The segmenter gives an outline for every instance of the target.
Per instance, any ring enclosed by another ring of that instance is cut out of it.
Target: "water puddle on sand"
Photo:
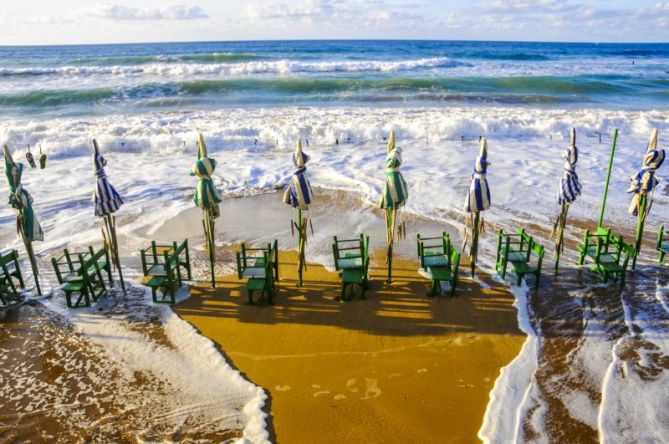
[[[244,426],[248,419],[242,411],[249,401],[263,400],[264,394],[229,367],[211,343],[197,334],[190,326],[173,315],[169,308],[150,305],[143,289],[131,288],[124,296],[120,291],[100,300],[95,307],[58,314],[61,307],[26,306],[6,315],[0,326],[0,442],[54,441],[59,442],[144,442],[171,441],[224,442],[236,440],[244,435]],[[59,304],[57,299],[48,304]]]

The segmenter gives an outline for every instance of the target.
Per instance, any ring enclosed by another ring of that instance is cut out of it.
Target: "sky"
[[[436,0],[187,0],[115,0],[97,3],[93,0],[0,0],[0,45],[69,44],[196,41],[308,39],[419,39],[617,42],[669,42],[669,0],[474,0],[470,1]]]

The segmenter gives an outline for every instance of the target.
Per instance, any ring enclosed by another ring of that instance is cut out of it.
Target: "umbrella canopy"
[[[386,167],[385,176],[385,182],[379,207],[386,210],[395,210],[403,206],[406,202],[408,198],[408,192],[406,183],[399,169],[402,164],[401,149],[395,146],[395,136],[394,131],[391,131],[387,148],[387,154],[385,163]]]
[[[312,202],[313,196],[311,186],[306,174],[306,164],[311,158],[302,151],[301,141],[298,139],[295,151],[292,157],[292,162],[295,168],[290,183],[283,196],[284,203],[291,205],[291,207],[303,210],[308,210],[308,205]]]
[[[24,166],[22,163],[16,163],[13,159],[8,147],[4,145],[5,172],[9,190],[9,202],[12,207],[16,209],[19,213],[17,220],[18,225],[17,227],[25,242],[42,241],[44,237],[43,231],[35,215],[32,207],[33,199],[29,192],[25,189],[21,183],[21,179]]]
[[[197,177],[198,181],[193,199],[195,205],[202,209],[211,213],[212,218],[216,218],[220,216],[220,211],[218,205],[222,200],[220,193],[216,188],[211,177],[216,167],[216,161],[208,156],[206,145],[202,134],[198,135],[198,157],[191,170],[190,174]]]
[[[641,208],[641,203],[642,197],[653,191],[659,180],[655,177],[655,173],[661,166],[665,159],[665,152],[663,149],[657,150],[658,129],[654,129],[652,133],[648,144],[642,167],[637,173],[631,176],[630,181],[630,186],[627,193],[635,193],[628,211],[635,216],[639,215]]]
[[[471,213],[475,213],[486,210],[490,207],[490,191],[486,176],[489,163],[487,159],[487,139],[483,138],[481,142],[479,154],[476,159],[476,163],[474,172],[472,176],[470,187],[468,191],[464,206],[464,211]]]
[[[94,151],[92,158],[95,170],[96,184],[93,200],[95,204],[95,215],[101,217],[109,215],[117,211],[124,202],[117,191],[108,181],[104,167],[107,165],[107,162],[100,152],[97,142],[93,141],[94,147]]]
[[[665,159],[665,151],[657,148],[658,131],[656,128],[652,133],[646,151],[642,167],[637,173],[631,176],[631,182],[627,193],[635,193],[628,211],[638,217],[635,245],[636,254],[632,260],[632,269],[635,269],[636,263],[641,246],[645,219],[651,208],[652,204],[652,193],[659,181],[655,176],[656,171],[660,168]],[[650,202],[647,200],[650,192]]]
[[[559,205],[573,203],[581,193],[581,185],[575,169],[578,158],[578,149],[575,144],[575,130],[571,129],[570,144],[564,152],[562,156],[565,158],[564,167],[564,171],[559,184],[557,194],[557,200]]]
[[[556,240],[555,249],[555,258],[554,271],[557,275],[559,264],[560,256],[563,249],[564,231],[566,224],[569,205],[574,202],[581,193],[581,186],[575,169],[578,158],[578,149],[575,144],[576,136],[575,130],[573,127],[570,132],[570,141],[569,145],[562,156],[565,160],[564,165],[564,171],[559,183],[557,193],[557,201],[561,208],[560,212],[554,225],[551,239],[554,235]]]

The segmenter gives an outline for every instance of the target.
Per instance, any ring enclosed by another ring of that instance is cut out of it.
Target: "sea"
[[[117,214],[123,264],[130,281],[139,279],[137,249],[167,221],[191,210],[195,181],[188,173],[195,157],[197,132],[203,133],[211,156],[219,162],[213,180],[226,199],[275,192],[286,184],[292,172],[291,155],[298,139],[312,159],[306,167],[317,193],[351,193],[371,210],[380,200],[387,137],[392,129],[403,152],[402,170],[410,192],[404,213],[442,223],[460,244],[465,220],[463,206],[481,139],[487,139],[492,207],[482,214],[487,228],[481,242],[481,267],[494,274],[496,231],[527,227],[547,248],[545,270],[552,270],[553,251],[550,233],[560,209],[556,196],[571,128],[575,128],[579,157],[577,171],[584,191],[570,207],[561,275],[547,272],[540,291],[508,284],[516,296],[520,327],[528,338],[518,357],[499,373],[478,437],[486,442],[572,442],[575,430],[584,442],[669,442],[669,272],[658,264],[653,241],[661,224],[669,225],[669,191],[667,165],[660,168],[637,270],[629,275],[627,286],[602,285],[588,269],[577,269],[575,248],[585,229],[597,226],[615,129],[618,133],[604,221],[631,242],[638,219],[628,212],[630,177],[640,169],[650,133],[658,128],[660,149],[669,141],[669,44],[627,44],[446,41],[336,41],[263,41],[0,47],[0,138],[24,164],[27,152],[47,155],[46,169],[27,167],[23,180],[45,232],[45,240],[35,244],[47,288],[54,285],[48,259],[62,248],[99,242],[101,228],[93,212],[92,139],[96,139],[108,162],[107,175],[126,201]],[[148,440],[163,439],[173,420],[189,416],[184,430],[206,430],[202,439],[221,440],[243,437],[254,443],[267,439],[263,406],[266,394],[213,354],[212,345],[167,310],[145,304],[146,295],[139,291],[104,310],[105,322],[93,322],[94,314],[70,313],[57,298],[20,310],[33,338],[60,336],[64,325],[78,332],[81,343],[62,348],[53,360],[81,372],[88,362],[80,357],[89,352],[96,356],[95,364],[128,383],[126,397],[138,404],[150,383],[135,375],[176,356],[168,372],[176,386],[151,388],[158,402],[184,406],[133,437]],[[12,350],[0,366],[0,376],[21,384],[0,388],[5,408],[18,412],[0,417],[0,426],[18,423],[19,437],[85,439],[91,426],[108,440],[126,439],[113,434],[116,417],[68,431],[66,406],[76,410],[76,397],[53,387],[83,384],[93,393],[101,390],[100,381],[43,381],[43,375],[22,364],[27,352],[24,335],[0,322],[0,343]],[[210,400],[203,385],[184,398],[178,366],[215,381],[226,396]],[[106,333],[120,331],[172,345],[151,348],[153,361],[141,361],[146,350],[122,347]],[[0,206],[0,249],[23,248],[16,234],[14,212],[6,203]],[[329,241],[334,233],[321,233],[310,243],[310,259],[330,265]],[[27,403],[16,390],[39,381],[48,395]],[[137,330],[133,316],[160,320],[160,332]],[[232,244],[241,240],[226,230],[222,215],[218,244]],[[36,412],[49,412],[50,426],[35,435]],[[139,422],[150,419],[126,406],[123,420]],[[266,235],[279,237],[284,249],[294,244],[287,230]],[[200,367],[192,349],[209,356]],[[104,394],[119,390],[115,386],[102,384]],[[225,422],[226,427],[209,429],[214,420]],[[384,238],[371,242],[381,248]]]

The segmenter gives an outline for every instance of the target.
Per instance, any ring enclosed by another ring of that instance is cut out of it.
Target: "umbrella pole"
[[[470,258],[471,276],[473,277],[475,276],[475,272],[478,250],[479,232],[480,214],[477,210],[474,217],[474,221],[472,227],[472,245]]]
[[[637,259],[640,252],[643,235],[643,230],[647,213],[647,197],[644,193],[641,197],[641,199],[635,241],[635,253],[632,259],[632,270],[635,270],[636,264]]]
[[[306,224],[304,223],[302,210],[299,208],[297,209],[298,235],[298,281],[297,286],[302,288],[303,284],[302,278],[305,255],[306,231]]]
[[[388,268],[387,279],[387,283],[392,283],[392,261],[393,251],[394,229],[395,222],[396,210],[392,210],[386,210],[387,239],[388,244],[387,255]]]
[[[40,285],[37,265],[32,246],[32,242],[26,240],[22,233],[24,244],[30,263],[32,270],[36,288],[38,295],[40,296],[42,295]]]
[[[610,180],[613,162],[616,146],[618,134],[618,129],[616,128],[613,135],[613,139],[609,162],[608,171],[605,186],[603,197],[601,210],[599,219],[598,223],[598,227],[602,227],[605,210],[608,191]]]
[[[121,268],[115,224],[115,218],[111,215],[104,215],[104,221],[107,232],[107,237],[110,243],[109,247],[111,251],[110,255],[112,259],[113,263],[117,270],[119,275],[119,279],[122,289],[125,290],[125,286]]]
[[[557,275],[561,253],[563,249],[564,235],[564,231],[566,224],[566,220],[569,207],[563,200],[562,204],[560,216],[558,223],[558,228],[556,249],[554,269],[554,274]]]
[[[212,288],[216,288],[214,265],[215,260],[214,239],[213,233],[214,227],[214,223],[211,217],[211,214],[209,210],[204,210],[204,228],[206,240],[206,244],[209,255],[210,263],[211,280]]]

